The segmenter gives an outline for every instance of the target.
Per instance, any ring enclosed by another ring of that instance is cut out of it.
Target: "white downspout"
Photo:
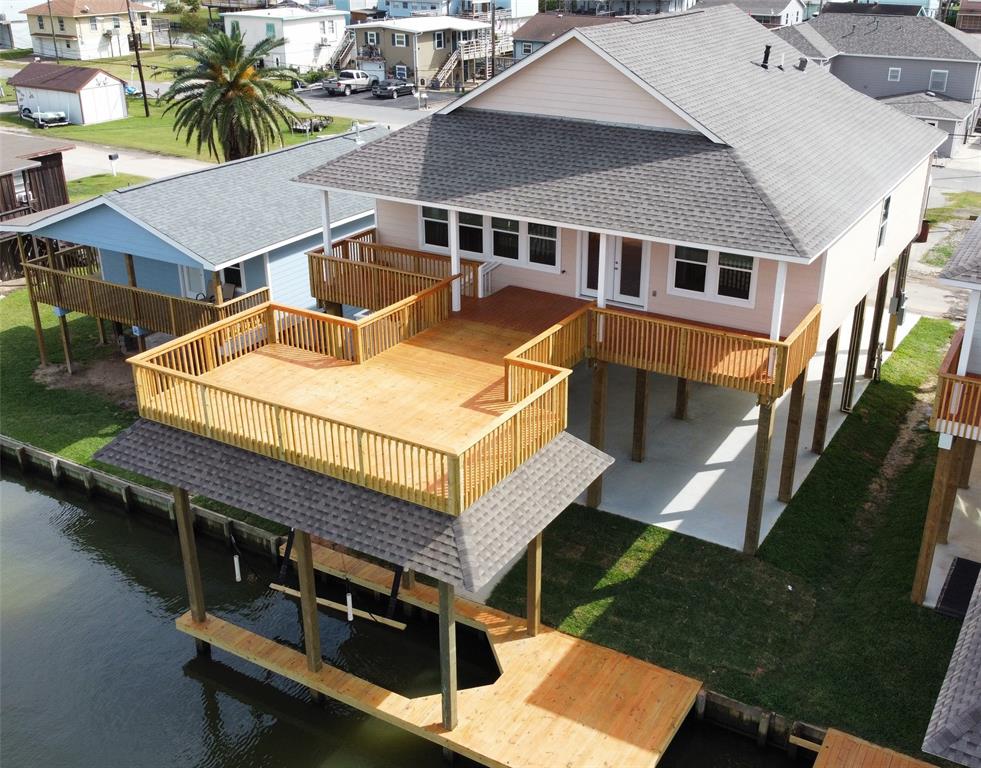
[[[328,257],[332,255],[331,222],[330,213],[329,191],[323,189],[322,194],[322,212],[323,242],[324,256]]]
[[[461,261],[459,248],[458,211],[451,209],[448,212],[448,240],[451,262],[451,275],[459,275],[461,271]],[[452,282],[452,312],[458,312],[461,310],[461,291],[460,278]]]

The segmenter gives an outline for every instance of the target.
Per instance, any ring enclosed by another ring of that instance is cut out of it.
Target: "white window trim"
[[[498,216],[482,215],[483,225],[483,253],[464,250],[461,246],[459,252],[461,257],[483,262],[506,265],[553,274],[562,274],[562,228],[549,222],[525,220],[507,216]],[[529,222],[556,228],[556,262],[554,266],[530,262],[530,238],[528,228]],[[493,239],[492,218],[504,218],[518,221],[519,225],[518,237],[519,253],[518,259],[511,259],[492,255]],[[424,223],[421,206],[417,206],[418,234],[419,250],[438,254],[449,255],[449,248],[432,245],[425,242]]]
[[[607,289],[606,306],[637,310],[649,311],[651,295],[651,274],[654,268],[653,247],[654,241],[642,238],[609,235],[607,261],[607,275],[605,283]],[[642,256],[643,260],[641,279],[642,291],[638,301],[624,301],[616,298],[616,278],[613,268],[618,255],[622,255],[622,239],[640,240],[643,244]],[[576,283],[579,297],[598,298],[598,289],[587,287],[587,265],[588,231],[577,230],[576,254],[577,270]]]
[[[230,264],[220,269],[220,278],[223,285],[224,283],[224,271],[229,268],[238,267],[240,273],[242,285],[236,287],[244,294],[248,292],[246,276],[246,271],[244,267],[246,261],[241,261],[234,264]]]
[[[408,40],[407,33],[395,32],[393,35],[393,43],[394,47],[403,48],[408,47]],[[398,41],[401,39],[401,42]]]
[[[395,65],[394,70],[396,78],[403,79],[407,79],[408,75],[408,67],[405,65]],[[399,73],[401,69],[402,74]]]
[[[445,35],[443,31],[435,31],[433,34],[433,39],[434,49],[439,50],[444,49],[445,45]]]
[[[949,74],[949,70],[935,69],[931,69],[928,84],[928,91],[935,92],[944,93],[947,89]],[[935,73],[938,74],[942,72],[944,79],[942,88],[933,88],[932,85]]]
[[[902,67],[888,67],[887,80],[889,82],[901,82]],[[893,73],[896,73],[894,78]]]
[[[885,246],[888,238],[889,222],[892,211],[891,200],[892,195],[885,197],[880,205],[880,222],[877,231],[877,242],[876,251]],[[888,203],[889,208],[886,207]]]
[[[534,44],[531,42],[522,42],[522,55],[525,56],[531,55],[534,51]]]
[[[719,250],[708,250],[708,261],[706,265],[705,292],[699,292],[675,287],[676,246],[671,245],[669,249],[666,291],[670,295],[751,309],[755,309],[759,267],[760,258],[754,257],[748,257],[753,259],[753,267],[751,273],[750,291],[748,299],[739,299],[718,294],[719,262]]]
[[[377,46],[378,44],[378,31],[366,31],[366,45]]]

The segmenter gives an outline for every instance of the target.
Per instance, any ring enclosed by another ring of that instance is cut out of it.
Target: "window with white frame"
[[[459,232],[459,248],[463,251],[475,254],[484,254],[484,217],[478,214],[460,213],[458,226]]]
[[[443,49],[445,44],[444,31],[437,31],[433,33],[434,49]]]
[[[394,47],[407,47],[407,37],[406,33],[392,33],[392,43]]]
[[[891,196],[884,199],[881,213],[879,231],[877,243],[877,247],[881,247],[885,240],[891,200]]]
[[[527,56],[533,53],[534,46],[532,42],[522,42],[521,49],[522,55]]]
[[[530,263],[546,266],[556,266],[558,251],[558,231],[556,226],[528,222],[528,258]]]
[[[688,296],[735,304],[752,305],[754,298],[754,284],[757,259],[742,255],[684,246],[675,246],[669,270],[668,292],[677,295]]]
[[[244,277],[244,273],[241,263],[226,267],[222,270],[221,277],[222,284],[232,284],[236,289],[244,291],[245,287]]]
[[[45,29],[45,20],[43,16],[38,16],[37,18],[38,26],[41,30]]]
[[[275,39],[276,35],[276,30],[275,23],[265,23],[265,37],[269,39]]]
[[[367,45],[376,46],[378,43],[378,31],[366,31],[365,36],[365,40]]]
[[[396,65],[394,68],[396,78],[402,79],[406,79],[408,75],[407,65]]]
[[[90,30],[97,31],[99,26],[98,17],[90,17]]]
[[[448,227],[448,210],[423,206],[421,210],[422,214],[422,240],[425,245],[445,248],[449,246]]]
[[[148,26],[148,13],[139,13],[140,22],[141,26]]]
[[[328,28],[328,34],[332,36],[335,35],[335,21],[329,20],[327,24]]]
[[[62,17],[58,17],[57,19],[58,27],[59,31],[65,31],[65,25],[64,18]]]
[[[887,82],[900,82],[902,69],[899,67],[889,67],[887,77]]]
[[[113,16],[113,25],[114,29],[121,29],[121,22],[119,16]],[[233,22],[233,28],[237,23],[238,22]]]
[[[495,217],[491,217],[491,231],[492,241],[491,254],[498,258],[517,261],[520,257],[520,224],[517,220]]]
[[[948,71],[946,70],[931,70],[930,75],[928,90],[934,92],[943,92],[947,89]]]

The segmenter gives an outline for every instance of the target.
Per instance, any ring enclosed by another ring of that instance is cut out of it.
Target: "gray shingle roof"
[[[352,133],[317,140],[250,158],[162,179],[108,193],[102,197],[135,218],[162,233],[212,265],[221,265],[237,258],[321,227],[320,201],[317,192],[290,182],[300,171],[352,151],[356,146]],[[373,210],[373,200],[358,195],[339,195],[331,201],[331,217],[334,222]],[[362,130],[361,135],[367,142],[387,133],[387,129],[378,126]]]
[[[929,17],[920,16],[834,13],[822,14],[799,26],[814,29],[840,53],[845,54],[951,60],[981,61],[981,40]]]
[[[967,117],[976,109],[976,105],[966,102],[953,99],[937,94],[925,92],[907,94],[884,97],[879,99],[882,103],[886,103],[908,115],[923,118],[937,118],[943,120],[963,120]]]
[[[963,624],[923,742],[923,751],[953,761],[969,768],[981,768],[981,579],[978,579],[968,611]]]
[[[950,260],[940,274],[940,278],[944,279],[975,283],[981,286],[981,219],[977,219],[959,244]]]
[[[743,11],[750,14],[780,16],[791,0],[697,0],[696,9],[715,7],[727,4],[731,4]]]
[[[794,69],[799,53],[732,5],[686,13],[647,17],[568,32],[597,46],[725,143],[715,144],[673,132],[459,109],[397,132],[356,157],[349,156],[302,175],[302,180],[336,188],[591,226],[650,237],[808,258],[817,256],[942,143],[944,134],[858,93],[821,68]],[[758,65],[765,45],[773,45],[772,64],[786,56],[788,67],[763,69]],[[480,87],[508,87],[503,78]],[[807,136],[807,151],[787,148],[798,147]]]
[[[531,18],[513,32],[513,41],[527,41],[547,43],[560,36],[570,29],[574,28],[616,22],[615,17],[564,13],[540,12]]]
[[[654,131],[542,117],[467,109],[448,115],[436,115],[406,127],[353,154],[300,176],[301,180],[363,192],[589,226],[687,242],[786,253],[794,249],[773,214],[746,177],[729,148],[695,134]]]
[[[208,497],[292,527],[296,527],[358,551],[456,585],[477,592],[522,551],[528,543],[613,462],[612,458],[567,433],[562,433],[460,515],[454,517],[365,488],[164,425],[141,419],[96,454],[99,460]]]
[[[837,55],[838,51],[814,29],[806,24],[796,24],[798,25],[783,27],[772,30],[775,34],[806,56],[813,59],[829,59]]]

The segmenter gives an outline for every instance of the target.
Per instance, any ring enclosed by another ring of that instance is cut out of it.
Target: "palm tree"
[[[223,32],[214,32],[195,37],[195,48],[181,54],[193,60],[194,64],[170,69],[175,79],[162,98],[168,105],[163,113],[176,112],[175,129],[179,137],[183,134],[188,145],[195,137],[199,153],[205,145],[212,156],[219,158],[219,145],[225,161],[251,156],[269,150],[277,142],[282,146],[281,125],[296,119],[297,115],[283,102],[289,100],[306,106],[305,102],[281,84],[291,81],[295,73],[282,67],[262,67],[263,61],[273,49],[284,44],[284,39],[265,39],[247,51],[239,32],[235,29],[230,37]]]

